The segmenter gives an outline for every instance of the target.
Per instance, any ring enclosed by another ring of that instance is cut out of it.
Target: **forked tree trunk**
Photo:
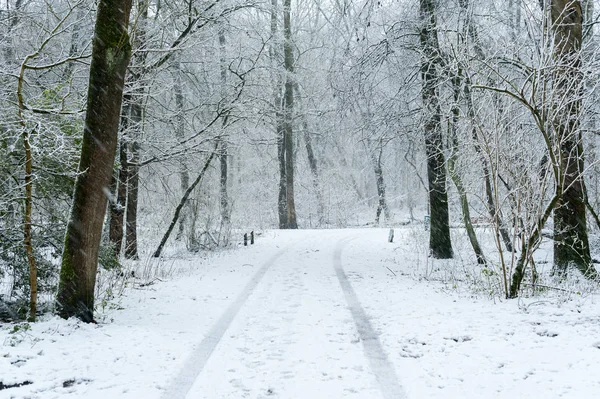
[[[454,257],[450,237],[445,161],[441,128],[441,112],[438,95],[438,87],[440,81],[436,66],[440,58],[435,7],[435,0],[420,0],[420,14],[421,20],[420,43],[423,54],[421,66],[422,88],[422,97],[424,116],[424,128],[429,188],[430,209],[430,253],[434,258],[445,259]]]
[[[64,318],[75,316],[87,322],[93,321],[94,293],[98,260],[98,254],[107,200],[105,190],[110,184],[117,144],[120,113],[125,75],[130,58],[131,48],[127,31],[132,0],[99,0],[92,50],[85,122],[80,162],[76,181],[72,206],[66,233],[57,298],[57,309],[60,316]]]
[[[561,275],[565,274],[569,266],[575,266],[586,276],[595,278],[597,274],[591,261],[587,230],[584,181],[583,173],[584,169],[582,136],[580,128],[581,108],[581,98],[583,83],[581,68],[582,28],[582,12],[580,0],[551,0],[550,15],[554,40],[554,60],[556,64],[554,88],[556,101],[553,105],[554,117],[553,125],[559,150],[560,173],[557,191],[560,196],[554,212],[554,264],[555,272]]]

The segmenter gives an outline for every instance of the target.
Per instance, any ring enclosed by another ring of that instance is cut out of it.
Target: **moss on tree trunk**
[[[94,295],[99,248],[107,198],[106,193],[110,184],[116,148],[125,73],[130,60],[131,48],[127,31],[132,0],[101,0],[98,7],[93,43],[86,115],[78,177],[76,181],[72,207],[65,239],[57,298],[57,309],[60,316],[64,318],[75,316],[87,322],[93,321]]]

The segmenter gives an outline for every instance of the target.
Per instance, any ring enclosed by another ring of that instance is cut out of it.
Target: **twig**
[[[397,276],[395,272],[390,269],[390,268],[386,266],[387,269],[393,274],[395,275],[393,276]]]
[[[543,285],[537,284],[525,283],[521,283],[524,285],[530,286],[535,288],[536,287],[550,289],[556,290],[573,294],[576,294],[576,292],[569,290],[561,288]]]

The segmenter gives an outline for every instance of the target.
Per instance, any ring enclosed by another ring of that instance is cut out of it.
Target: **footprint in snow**
[[[559,335],[557,332],[546,330],[548,329],[540,329],[536,331],[535,331],[538,336],[543,337],[555,337]]]
[[[463,335],[465,336],[454,336],[444,337],[445,340],[449,340],[453,341],[457,343],[467,342],[472,340],[473,339],[472,337],[468,335]]]

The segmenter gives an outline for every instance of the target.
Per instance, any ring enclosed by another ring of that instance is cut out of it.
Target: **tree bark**
[[[130,151],[131,157],[128,163],[126,215],[125,236],[125,257],[129,259],[138,259],[137,234],[137,214],[138,202],[139,180],[139,160],[140,146],[136,137],[130,144]],[[141,107],[132,106],[132,122],[141,124]]]
[[[125,234],[125,257],[129,259],[138,259],[137,232],[137,210],[138,206],[140,146],[139,141],[143,131],[143,121],[144,103],[146,96],[146,90],[143,84],[144,73],[146,65],[146,53],[148,9],[148,0],[138,0],[137,6],[139,15],[136,26],[136,32],[134,46],[136,51],[134,56],[129,83],[134,89],[130,106],[131,118],[131,124],[130,159],[128,163],[127,198],[127,204]]]
[[[440,259],[446,259],[454,257],[450,237],[448,203],[446,187],[446,178],[445,161],[441,128],[441,110],[438,95],[439,76],[436,67],[440,57],[435,9],[435,2],[431,0],[420,0],[420,13],[421,21],[420,42],[423,53],[421,66],[423,111],[425,120],[424,128],[429,188],[429,194],[431,211],[430,218],[430,250],[432,257]]]
[[[93,321],[94,299],[98,254],[107,199],[105,190],[110,184],[117,143],[120,114],[125,74],[130,60],[131,48],[127,31],[132,0],[99,0],[92,50],[87,107],[78,176],[76,180],[72,207],[66,234],[57,297],[57,309],[60,316],[64,318],[75,316],[87,322]]]
[[[116,178],[116,189],[113,191],[114,199],[110,204],[109,240],[112,245],[116,255],[120,254],[123,242],[124,234],[124,220],[127,195],[128,166],[127,141],[125,137],[129,118],[128,112],[129,108],[127,105],[128,101],[126,95],[123,100],[124,104],[121,119],[121,133],[122,137],[119,144],[119,165]]]
[[[294,97],[293,93],[294,79],[294,64],[292,44],[291,17],[291,0],[284,0],[284,15],[283,19],[284,29],[284,64],[286,73],[284,98],[283,149],[285,156],[285,170],[286,222],[284,228],[289,229],[297,229],[294,190],[294,152],[293,131]]]
[[[582,28],[582,15],[581,2],[577,0],[551,0],[550,15],[554,40],[553,56],[556,64],[554,88],[556,101],[553,105],[554,116],[553,127],[556,135],[555,141],[559,147],[559,166],[560,174],[557,189],[559,197],[554,213],[554,271],[560,275],[564,275],[571,264],[576,267],[587,277],[596,278],[597,274],[591,262],[587,230],[583,172],[584,168],[582,139],[580,125],[583,80],[581,68]]]
[[[223,130],[222,134],[219,138],[219,144],[220,150],[219,154],[220,168],[220,203],[221,223],[222,229],[229,230],[230,216],[228,190],[228,144],[227,139],[224,135],[224,130],[226,126],[228,118],[228,112],[223,117],[222,126]],[[225,55],[226,53],[226,40],[224,28],[222,25],[219,30],[220,59],[221,89],[221,101],[225,101],[227,97],[227,67]]]
[[[270,28],[271,38],[271,44],[269,48],[269,53],[271,61],[273,88],[273,99],[274,119],[277,147],[277,151],[279,174],[278,197],[278,204],[277,202],[279,227],[281,229],[285,228],[287,219],[286,202],[286,176],[285,161],[283,108],[282,107],[281,90],[283,83],[280,71],[280,53],[278,37],[278,4],[277,0],[271,0]]]

